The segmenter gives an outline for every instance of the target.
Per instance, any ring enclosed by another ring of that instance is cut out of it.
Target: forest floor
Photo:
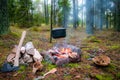
[[[69,44],[71,44],[80,48],[82,52],[81,61],[77,63],[71,63],[67,64],[62,67],[58,67],[45,61],[41,61],[44,66],[43,70],[42,71],[38,71],[34,76],[32,73],[32,64],[34,63],[29,64],[29,66],[20,65],[20,69],[19,70],[15,72],[11,72],[5,73],[0,72],[0,80],[33,80],[34,77],[40,76],[44,74],[53,68],[57,68],[57,72],[56,73],[47,75],[43,80],[120,80],[120,34],[119,32],[115,32],[111,30],[97,31],[93,36],[89,37],[88,36],[85,32],[85,29],[81,28],[79,28],[75,30],[71,28],[70,27],[67,31],[67,37],[64,39],[56,39],[58,40],[53,39],[52,43],[49,43],[50,30],[49,27],[34,27],[27,29],[22,29],[14,27],[11,27],[11,33],[7,35],[1,36],[0,37],[0,67],[1,67],[6,59],[7,55],[11,52],[12,48],[13,45],[18,44],[21,34],[23,30],[27,30],[27,34],[25,39],[24,44],[27,42],[32,41],[35,47],[35,48],[39,50],[39,52],[46,51],[50,49],[57,43],[66,42]],[[109,56],[111,60],[111,62],[108,66],[104,67],[100,66],[96,66],[90,59],[90,55],[92,55],[96,53],[99,53],[102,49],[102,52],[99,54],[103,54]]]

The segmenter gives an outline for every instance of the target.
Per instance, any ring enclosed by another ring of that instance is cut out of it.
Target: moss
[[[115,65],[111,63],[112,64],[109,64],[106,68],[105,67],[106,71],[110,72],[114,72],[116,70],[116,66]]]
[[[25,80],[26,75],[22,75],[20,79],[21,80]],[[19,80],[19,79],[18,78],[18,80]]]
[[[116,50],[120,48],[120,45],[116,44],[116,45],[109,46],[109,49],[112,50]]]
[[[42,64],[47,68],[45,69],[50,70],[57,67],[57,66],[45,61],[42,62]]]
[[[119,71],[116,75],[116,78],[119,79],[120,79],[120,73]]]
[[[76,63],[68,63],[70,64],[65,64],[65,67],[76,68],[78,68],[80,64]]]
[[[4,44],[2,40],[0,40],[0,46],[3,46]]]
[[[70,75],[66,75],[68,76],[64,76],[64,78],[65,80],[69,80],[73,77]]]
[[[87,69],[91,69],[91,67],[88,63],[85,67]]]
[[[22,65],[20,65],[20,67],[18,71],[20,73],[24,72],[26,70],[26,66]]]
[[[113,80],[113,77],[111,75],[105,74],[99,75],[101,74],[98,74],[95,76],[97,80]]]
[[[98,39],[94,36],[90,36],[88,39],[89,42],[93,42],[100,43],[102,41]]]
[[[85,53],[81,56],[86,59],[90,58],[89,53]]]

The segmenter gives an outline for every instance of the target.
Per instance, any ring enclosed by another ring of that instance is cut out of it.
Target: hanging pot
[[[54,28],[52,31],[52,37],[56,39],[57,38],[61,38],[66,37],[66,29],[64,28]]]

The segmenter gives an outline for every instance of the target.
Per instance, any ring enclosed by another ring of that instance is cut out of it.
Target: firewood
[[[36,72],[36,71],[44,69],[43,68],[43,66],[41,62],[35,62],[33,65],[33,70],[32,71],[34,75]]]

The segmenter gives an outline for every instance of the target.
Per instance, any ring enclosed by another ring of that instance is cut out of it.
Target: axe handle
[[[19,42],[19,44],[17,48],[16,54],[14,62],[14,66],[19,66],[19,60],[20,54],[20,50],[22,46],[24,39],[26,35],[26,31],[23,31],[22,34],[21,38]]]

